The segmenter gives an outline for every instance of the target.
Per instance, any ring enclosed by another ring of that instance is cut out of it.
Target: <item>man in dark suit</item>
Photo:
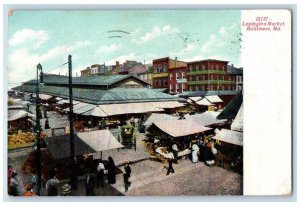
[[[168,170],[166,175],[169,175],[170,172],[173,173],[175,172],[172,166],[172,165],[174,158],[173,153],[169,153],[168,162],[169,165]]]
[[[85,186],[86,192],[86,196],[93,196],[94,194],[95,180],[95,176],[91,171],[90,169],[89,169],[85,179]]]

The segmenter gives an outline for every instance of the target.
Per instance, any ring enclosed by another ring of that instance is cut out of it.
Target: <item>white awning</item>
[[[120,148],[125,147],[118,142],[109,130],[98,130],[96,131],[87,132],[79,133],[75,133],[74,138],[75,156],[87,154],[95,153],[108,150]],[[70,157],[70,140],[69,135],[65,135],[61,136],[49,137],[44,139],[54,159],[62,159]]]
[[[100,108],[109,116],[119,115],[124,114],[134,114],[152,112],[156,112],[165,111],[162,109],[160,109],[151,104],[151,103],[146,102],[144,103],[135,103],[119,104],[115,104],[99,105]]]
[[[180,103],[177,101],[168,101],[164,102],[151,102],[155,107],[164,109],[169,108],[173,108],[185,106],[184,104]]]
[[[200,96],[196,96],[198,97],[190,97],[188,98],[195,102],[199,101],[200,100],[204,98]]]
[[[242,132],[243,132],[243,104],[242,104],[236,116],[231,125],[231,130]]]
[[[96,107],[91,110],[84,113],[81,114],[83,115],[90,116],[103,117],[107,117],[107,114],[98,106]]]
[[[27,116],[31,117],[33,116],[29,113],[23,110],[8,110],[8,121],[13,121],[23,118],[27,117]]]
[[[209,130],[213,129],[212,128],[206,127],[200,124],[190,120],[184,119],[180,120],[168,120],[154,123],[157,127],[166,133],[172,136],[173,137],[178,137],[190,135],[200,133]]]
[[[53,96],[45,94],[39,94],[39,98],[44,100],[48,100],[53,97]]]
[[[124,147],[123,145],[119,143],[108,129],[104,129],[106,130],[98,130],[89,132],[77,133],[77,136],[93,149],[98,152],[108,150],[120,148]]]
[[[213,104],[205,98],[204,98],[200,100],[195,103],[201,106],[211,106],[215,104]]]
[[[82,107],[84,107],[89,104],[81,102],[75,105],[73,105],[73,111],[74,111]],[[69,111],[69,107],[65,109],[63,110],[65,111]]]
[[[212,103],[219,103],[223,102],[220,98],[220,97],[216,95],[212,95],[210,96],[206,96],[204,97]]]
[[[190,115],[185,115],[185,118],[188,119],[189,119],[205,126],[207,126],[215,124],[222,124],[227,120],[219,120],[216,118],[220,113],[221,112],[207,111],[205,112],[200,114]]]
[[[177,120],[178,118],[179,117],[175,117],[167,114],[161,113],[152,113],[145,123],[142,125],[148,126],[152,125],[154,123],[163,121],[168,120],[173,120],[173,119]]]
[[[218,140],[229,143],[236,145],[244,146],[243,145],[243,134],[244,133],[231,130],[223,129],[220,131],[214,136],[211,138]]]

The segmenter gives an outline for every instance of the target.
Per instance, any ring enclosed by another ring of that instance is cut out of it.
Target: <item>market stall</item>
[[[212,126],[216,127],[221,126],[225,124],[226,120],[218,120],[217,117],[220,113],[220,112],[211,111],[207,111],[205,112],[200,114],[188,115],[183,116],[187,119],[189,119],[198,123],[205,126]]]

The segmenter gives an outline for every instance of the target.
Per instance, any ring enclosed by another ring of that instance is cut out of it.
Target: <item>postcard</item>
[[[7,185],[5,193],[12,202],[16,196],[146,196],[231,196],[256,195],[292,195],[292,180],[291,89],[292,53],[292,11],[285,9],[244,10],[238,9],[196,9],[152,9],[110,10],[106,9],[86,10],[10,10],[8,14],[7,45],[7,123],[5,143],[7,154]]]

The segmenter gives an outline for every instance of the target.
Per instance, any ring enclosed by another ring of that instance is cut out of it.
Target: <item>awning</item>
[[[39,98],[43,100],[48,100],[52,98],[53,96],[45,94],[39,94]]]
[[[185,118],[188,119],[189,119],[202,125],[207,126],[217,124],[222,124],[227,120],[219,120],[216,118],[220,113],[221,112],[207,111],[205,112],[200,114],[190,115],[185,115]]]
[[[190,135],[199,133],[210,130],[213,128],[206,127],[200,124],[190,120],[184,119],[182,120],[168,120],[154,123],[157,127],[166,133],[172,136],[173,137],[178,137]]]
[[[84,107],[89,104],[81,102],[75,105],[73,105],[73,111],[74,111],[82,107]],[[63,110],[65,111],[69,111],[69,107],[65,109]]]
[[[96,105],[88,104],[86,106],[78,108],[78,109],[73,110],[73,112],[77,114],[81,114],[85,112],[89,111],[96,107]],[[74,108],[76,106],[75,104]]]
[[[212,95],[210,96],[206,96],[204,97],[212,103],[219,103],[223,102],[221,98],[220,100],[220,97],[216,95]]]
[[[201,106],[210,106],[215,105],[210,102],[205,98],[204,98],[202,99],[201,100],[196,102],[196,104],[200,105]]]
[[[243,134],[244,133],[231,130],[223,129],[220,131],[214,136],[211,138],[218,140],[229,143],[236,145],[244,146],[243,145]]]
[[[243,132],[243,104],[242,104],[234,120],[231,125],[231,130],[242,132]]]
[[[120,148],[125,147],[119,143],[114,137],[109,130],[98,130],[96,131],[77,133],[74,136],[75,157],[76,156],[87,154],[95,153],[108,150]],[[70,140],[69,135],[60,136],[45,138],[45,141],[54,159],[62,159],[70,157]]]
[[[165,109],[169,108],[173,108],[185,106],[184,104],[180,103],[177,101],[168,101],[164,102],[151,102],[155,107]]]
[[[61,99],[63,98],[59,97],[54,98],[58,101],[63,100]]]
[[[161,113],[152,113],[145,123],[142,125],[146,126],[149,126],[153,124],[154,123],[163,121],[168,120],[173,120],[173,119],[177,120],[178,118],[179,117],[175,117],[167,114]]]
[[[27,117],[27,116],[31,117],[33,116],[29,113],[23,110],[8,110],[8,121],[13,121],[23,118]]]
[[[148,102],[144,102],[146,103],[137,103],[119,104],[115,104],[99,105],[100,108],[109,116],[125,114],[135,114],[151,112],[156,112],[165,111],[162,109],[160,109],[156,107],[150,103]]]
[[[89,116],[102,117],[107,117],[107,114],[98,106],[96,107],[91,110],[84,113],[81,114],[83,115]]]
[[[195,102],[199,101],[200,100],[204,98],[200,96],[196,96],[198,97],[190,97],[188,98]]]

